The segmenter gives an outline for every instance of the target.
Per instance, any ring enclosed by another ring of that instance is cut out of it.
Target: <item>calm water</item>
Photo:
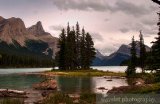
[[[24,73],[37,72],[48,71],[52,69],[53,68],[19,68],[13,69],[15,68],[12,68],[8,69],[0,69],[0,74],[13,74]]]
[[[8,69],[0,69],[0,74],[10,74],[23,73],[38,72],[47,71],[53,69],[51,68],[19,68],[13,69],[15,68],[12,68]],[[96,69],[104,71],[121,72],[125,72],[125,71],[127,68],[127,66],[99,66],[95,67],[95,66],[91,68]],[[56,68],[57,70],[57,67]]]
[[[26,89],[30,88],[32,85],[38,82],[40,82],[44,80],[43,78],[38,76],[32,75],[23,75],[11,74],[9,75],[0,75],[0,88],[5,88],[3,89],[7,88],[10,89],[15,89],[19,90]]]
[[[127,68],[127,66],[96,66],[98,67],[95,66],[91,68],[100,70],[105,71],[118,72],[125,72]]]
[[[102,93],[106,93],[108,90],[113,88],[113,87],[124,86],[128,85],[126,81],[126,79],[111,79],[114,81],[107,81],[107,79],[103,77],[72,77],[56,76],[55,79],[57,80],[58,88],[59,91],[74,93],[75,92],[89,92]],[[51,68],[31,68],[29,69],[0,69],[0,88],[21,89],[20,90],[24,89],[28,89],[32,87],[33,84],[43,81],[44,79],[35,75],[24,75],[19,73],[34,72],[38,72],[42,71],[51,70]],[[126,68],[127,67],[119,67],[115,66],[117,67],[96,67],[96,69],[107,71],[124,72]],[[103,90],[98,90],[99,87],[103,87],[107,89],[107,90],[101,91]]]
[[[76,93],[85,92],[89,92],[100,93],[104,94],[108,92],[107,91],[113,88],[113,87],[126,86],[128,85],[126,81],[126,79],[111,79],[114,81],[107,81],[107,79],[103,77],[71,77],[57,76],[56,79],[58,83],[58,90],[60,91],[72,93],[78,92]],[[107,90],[98,90],[100,89],[97,89],[101,87],[103,87]]]

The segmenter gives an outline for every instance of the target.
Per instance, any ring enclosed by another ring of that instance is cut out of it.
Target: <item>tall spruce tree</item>
[[[136,44],[134,38],[134,37],[133,35],[131,46],[131,51],[130,49],[131,54],[130,63],[126,71],[126,73],[128,77],[133,76],[136,72],[136,67],[137,63],[136,60],[137,62],[136,48]]]
[[[68,69],[73,70],[77,69],[76,68],[75,66],[76,62],[75,59],[76,61],[76,53],[75,55],[76,47],[75,34],[75,30],[73,29],[74,30],[70,31],[67,37],[67,51],[68,49],[67,54],[67,59],[68,63],[67,66],[68,64]]]
[[[85,53],[86,55],[85,59],[86,57],[85,61],[85,65],[86,69],[90,69],[90,67],[92,63],[92,62],[95,57],[96,51],[95,53],[94,43],[90,34],[88,33],[87,32],[85,39],[86,44],[85,42],[86,46]]]
[[[158,13],[159,17],[159,22],[157,24],[159,28],[158,37],[154,38],[157,40],[153,42],[152,50],[152,54],[154,63],[152,67],[154,68],[152,69],[160,69],[160,13]]]
[[[80,51],[80,57],[81,55],[80,64],[82,69],[85,69],[85,65],[86,55],[87,55],[85,51],[86,51],[86,43],[85,38],[86,36],[84,28],[82,30],[82,36],[80,42],[80,48],[81,46]]]
[[[81,45],[80,39],[81,41],[81,38],[80,34],[81,36],[80,31],[80,27],[78,22],[77,21],[76,28],[76,39],[75,37],[76,41],[76,52],[75,53],[77,57],[76,58],[77,69],[81,68],[80,67],[80,56],[81,58],[80,51],[81,48],[80,43]]]
[[[70,43],[67,41],[70,39],[68,39],[70,32],[71,31],[69,21],[67,25],[67,29],[66,32],[67,30],[66,39],[66,58],[67,60],[66,65],[67,69],[71,69],[69,68],[70,64],[68,60],[69,58],[70,60],[70,55],[69,57],[70,53],[69,54],[70,50],[69,48],[68,48]]]
[[[142,70],[142,74],[143,73],[145,72],[144,68],[145,66],[146,54],[146,50],[143,37],[142,32],[141,30],[140,32],[140,36],[139,34],[140,40],[140,66]]]
[[[67,66],[66,61],[66,57],[67,59],[66,54],[66,36],[65,31],[63,28],[61,35],[60,33],[59,39],[58,48],[60,49],[57,55],[58,55],[57,61],[58,59],[58,65],[59,69],[64,70],[66,70],[66,64]]]

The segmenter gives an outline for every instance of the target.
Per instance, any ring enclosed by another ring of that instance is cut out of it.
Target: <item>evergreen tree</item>
[[[63,29],[61,34],[59,38],[59,42],[58,47],[60,49],[58,53],[58,63],[59,69],[66,70],[66,64],[67,66],[66,61],[66,57],[67,59],[66,54],[66,37],[65,30]]]
[[[70,49],[67,47],[69,47],[69,43],[68,40],[70,39],[68,39],[70,32],[70,28],[69,21],[67,25],[67,29],[66,42],[66,59],[70,59],[69,58],[70,53],[69,55]],[[68,61],[67,63],[66,61],[66,65],[67,69],[69,69],[69,65],[70,66]]]
[[[67,38],[70,32],[70,26],[68,21],[67,30]]]
[[[75,55],[76,49],[76,44],[75,37],[76,39],[74,27],[73,30],[69,32],[67,39],[67,51],[68,49],[67,54],[68,68],[68,69],[72,69],[72,70],[77,68],[75,67],[76,65],[75,66],[76,62],[76,53]]]
[[[131,55],[130,63],[126,71],[127,76],[129,77],[135,74],[136,72],[136,63],[137,59],[136,50],[136,44],[134,38],[134,37],[133,35],[131,46],[131,51],[130,49]]]
[[[159,17],[159,21],[157,25],[158,25],[159,29],[158,36],[156,39],[157,40],[153,42],[152,51],[152,55],[154,63],[152,67],[154,68],[152,69],[159,69],[160,67],[160,13],[158,13]]]
[[[90,34],[88,33],[87,32],[85,40],[86,44],[86,47],[85,52],[86,56],[85,59],[86,57],[85,62],[85,68],[88,69],[89,69],[92,63],[92,61],[95,57],[96,51],[95,53],[94,43]]]
[[[143,74],[145,72],[144,68],[145,66],[146,54],[146,50],[143,37],[141,30],[140,32],[140,37],[139,35],[140,39],[140,66],[142,70]]]
[[[81,39],[80,43],[81,41],[80,46],[81,46],[80,51],[81,60],[79,61],[81,61],[80,64],[82,69],[85,69],[85,63],[86,55],[87,55],[85,51],[86,51],[86,43],[85,38],[86,36],[84,28],[82,30],[82,35]]]
[[[77,57],[76,58],[76,62],[78,70],[80,67],[80,56],[81,58],[80,53],[80,47],[81,49],[80,44],[80,38],[81,38],[80,34],[80,30],[79,23],[77,21],[76,28],[76,52],[75,53]]]

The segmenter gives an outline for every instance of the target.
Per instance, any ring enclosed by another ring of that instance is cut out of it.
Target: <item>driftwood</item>
[[[0,89],[0,97],[10,97],[23,98],[27,98],[26,93],[25,91],[14,90],[8,89]]]

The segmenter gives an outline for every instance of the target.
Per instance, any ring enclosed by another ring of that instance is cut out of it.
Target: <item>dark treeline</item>
[[[6,68],[13,67],[11,68],[15,67],[14,68],[20,67],[18,68],[23,68],[23,67],[27,68],[40,67],[38,68],[43,67],[54,67],[54,61],[51,59],[45,59],[45,58],[43,59],[39,57],[35,57],[28,55],[21,56],[15,55],[1,54],[0,57],[0,67],[2,68],[4,68],[8,67]]]
[[[57,54],[56,58],[58,62],[59,69],[66,70],[86,69],[89,69],[93,59],[95,58],[95,54],[96,54],[93,41],[91,35],[87,32],[85,32],[85,29],[80,30],[80,27],[77,21],[76,28],[75,30],[74,27],[71,29],[68,22],[67,30],[63,29],[61,35],[60,33],[58,48],[60,49],[58,53]]]
[[[153,44],[151,48],[151,51],[150,52],[146,52],[146,48],[145,48],[143,36],[141,32],[140,33],[140,55],[141,56],[137,57],[136,48],[135,48],[136,46],[135,41],[133,36],[131,47],[131,57],[129,61],[125,61],[125,63],[128,63],[128,67],[126,71],[127,75],[129,76],[133,76],[136,72],[136,67],[140,67],[142,69],[142,73],[146,72],[145,71],[145,70],[149,70],[154,71],[158,73],[160,72],[160,13],[158,13],[159,17],[159,21],[157,25],[158,25],[159,28],[158,37],[155,38],[156,40],[152,42]]]
[[[39,50],[37,50],[44,47],[45,44],[40,43],[36,42],[38,43],[31,41],[27,42],[27,45],[30,45],[30,47],[28,46],[27,48],[20,45],[19,45],[15,40],[13,44],[7,44],[6,42],[2,41],[0,43],[0,67],[3,68],[8,68],[12,67],[16,68],[17,67],[21,68],[25,67],[29,68],[36,67],[53,67],[54,65],[54,60],[49,56],[43,55],[45,54],[41,53],[41,50],[39,53]],[[31,50],[27,49],[29,48],[31,49],[32,47],[36,47]],[[33,43],[28,43],[31,42]],[[36,48],[38,47],[38,49]],[[31,45],[32,44],[34,45]]]

